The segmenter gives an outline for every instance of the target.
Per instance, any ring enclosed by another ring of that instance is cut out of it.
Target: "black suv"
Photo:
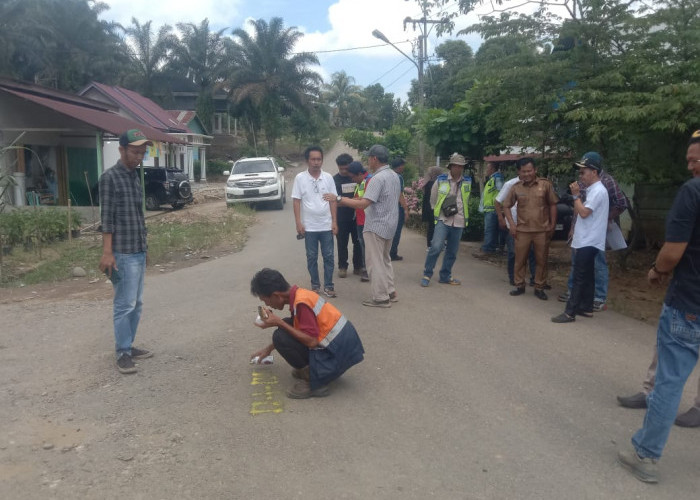
[[[187,175],[178,169],[163,167],[144,167],[145,199],[146,210],[156,210],[163,204],[171,204],[173,208],[180,208],[193,200],[192,191]]]

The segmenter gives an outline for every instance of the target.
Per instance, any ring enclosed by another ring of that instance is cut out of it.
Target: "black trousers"
[[[574,316],[579,312],[592,312],[593,308],[595,281],[595,258],[599,251],[596,247],[582,247],[575,250],[574,259],[573,284],[570,297],[567,303],[565,311],[569,316]]]
[[[299,369],[303,368],[309,364],[309,348],[297,340],[284,330],[278,328],[273,332],[272,339],[275,350],[294,368]],[[292,321],[291,318],[284,318],[284,321],[291,325]]]
[[[342,220],[338,220],[338,232],[336,237],[337,241],[338,257],[338,269],[348,269],[348,243],[351,238],[353,246],[353,268],[359,270],[363,268],[363,259],[362,250],[357,236],[356,221],[353,219],[348,221]]]

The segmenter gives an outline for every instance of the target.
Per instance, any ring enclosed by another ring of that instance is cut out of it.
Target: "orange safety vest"
[[[327,347],[330,343],[340,332],[347,322],[343,314],[329,302],[324,299],[314,292],[301,288],[297,288],[293,305],[294,317],[294,328],[299,328],[296,311],[298,303],[304,304],[311,308],[316,316],[320,332],[318,340],[321,347]]]

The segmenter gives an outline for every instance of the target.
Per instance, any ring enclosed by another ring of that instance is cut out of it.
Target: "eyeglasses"
[[[319,187],[318,184],[320,181],[320,179],[312,181],[313,183],[313,187],[314,193],[320,193]]]

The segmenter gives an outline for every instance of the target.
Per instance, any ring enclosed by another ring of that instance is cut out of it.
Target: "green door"
[[[73,205],[78,206],[91,206],[90,193],[90,189],[95,196],[98,181],[97,170],[97,152],[95,148],[67,148],[67,159],[69,188],[69,196]]]

